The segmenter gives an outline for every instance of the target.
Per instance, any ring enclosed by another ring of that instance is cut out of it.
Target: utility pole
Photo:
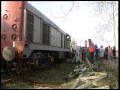
[[[114,6],[114,0],[112,3],[113,15],[113,23],[114,35],[114,44],[116,48],[116,40],[115,27],[115,18],[114,11],[115,13]]]
[[[84,46],[84,37],[83,39],[83,48]]]

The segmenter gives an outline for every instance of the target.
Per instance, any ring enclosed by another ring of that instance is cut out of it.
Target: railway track
[[[11,75],[8,73],[2,73],[1,76],[1,85],[6,84],[13,81],[13,82],[17,81],[15,80],[22,77],[22,73],[20,74]],[[23,75],[25,74],[24,72]]]
[[[21,76],[13,76],[11,77],[7,78],[9,77],[5,78],[1,78],[1,89],[4,89],[6,84],[12,82],[12,83],[16,83],[16,79]]]
[[[56,87],[54,88],[58,87],[61,87],[61,83],[56,83],[57,81],[52,83],[46,82],[43,81],[44,78],[45,77],[47,76],[40,76],[41,78],[40,77],[41,81],[40,82],[36,81],[35,82],[33,81],[37,79],[37,76],[35,76],[41,72],[47,73],[43,71],[45,70],[46,71],[49,69],[53,71],[54,72],[53,68],[55,68],[57,70],[61,67],[57,67],[60,65],[58,64],[57,66],[55,62],[53,65],[43,65],[38,69],[39,68],[35,68],[29,71],[30,70],[23,70],[21,74],[20,75],[10,76],[9,73],[3,73],[2,76],[4,77],[1,77],[1,86],[4,90],[4,88],[9,88],[9,86],[15,85],[20,86],[22,82],[23,83],[27,83],[25,84],[29,86],[28,87],[30,86],[37,87],[35,88],[40,87],[42,88],[43,87],[47,88],[45,87],[52,87],[50,88],[54,87],[52,88]],[[40,74],[41,75],[44,73]],[[41,79],[42,77],[43,79]],[[29,78],[26,78],[27,77]]]
[[[16,79],[21,78],[22,79],[25,75],[29,73],[33,73],[33,70],[29,71],[24,71],[19,75],[14,75],[12,76],[4,73],[3,75],[2,73],[1,80],[1,85],[3,85],[3,86],[8,83],[12,82],[16,82]],[[47,64],[43,65],[39,68],[39,70],[44,68],[45,67],[50,66]],[[37,68],[37,67],[36,66],[36,68]]]
[[[8,79],[2,80],[1,79],[1,84],[5,84],[10,82],[16,79],[17,77],[18,79],[18,76],[14,76],[14,77]]]
[[[39,86],[43,87],[47,87],[52,88],[57,87],[61,87],[61,84],[56,84],[44,83],[31,83],[32,86],[37,87],[41,87]]]

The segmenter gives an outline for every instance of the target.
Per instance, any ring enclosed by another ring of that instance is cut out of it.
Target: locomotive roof
[[[68,33],[66,33],[59,27],[48,18],[42,13],[37,9],[30,4],[31,3],[26,2],[26,9],[33,13],[34,14],[41,18],[49,24],[54,27],[58,29],[57,30],[59,29],[59,31],[66,35]]]

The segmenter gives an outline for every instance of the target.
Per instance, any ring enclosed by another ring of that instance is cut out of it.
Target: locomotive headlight
[[[3,50],[2,55],[3,53],[3,57],[6,61],[10,61],[14,59],[15,55],[15,48],[13,47],[5,47]]]

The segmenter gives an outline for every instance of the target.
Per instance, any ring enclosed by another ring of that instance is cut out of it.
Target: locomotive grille
[[[28,13],[27,14],[27,21],[32,23],[33,25],[34,20],[33,19],[33,15],[32,15]]]
[[[34,27],[33,29],[34,25],[34,19],[33,15],[32,15],[28,13],[27,14],[27,27],[26,31],[27,29],[26,34],[27,32],[26,37],[27,41],[32,42],[33,42],[33,31]]]
[[[49,26],[47,24],[43,23],[43,44],[45,44],[49,45]]]

